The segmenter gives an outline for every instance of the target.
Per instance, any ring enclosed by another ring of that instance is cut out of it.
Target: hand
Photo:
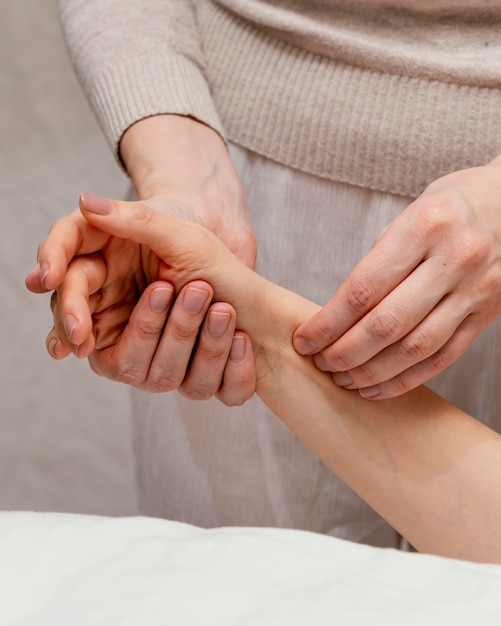
[[[158,115],[138,122],[126,131],[120,145],[121,156],[131,175],[140,198],[159,211],[202,224],[215,233],[244,264],[254,267],[256,253],[256,244],[249,218],[244,194],[223,141],[213,130],[191,119],[174,115]],[[114,353],[114,360],[100,372],[114,380],[123,380],[125,372],[135,371],[135,381],[146,381],[150,372],[146,358],[142,360],[142,372],[136,371],[137,363],[130,357],[138,352],[138,339],[142,326],[151,323],[143,316],[133,318],[131,332],[122,332],[145,285],[157,279],[158,258],[144,246],[130,247],[130,242],[110,238],[100,244],[94,240],[96,236],[78,213],[72,221],[53,229],[38,251],[46,290],[61,285],[64,270],[74,255],[98,251],[105,259],[110,278],[91,299],[91,306],[98,299],[101,311],[94,311],[94,344],[89,317],[78,319],[78,329],[75,325],[75,316],[68,308],[63,312],[59,311],[59,298],[53,299],[53,314],[60,321],[49,335],[48,345],[58,357],[66,356],[70,349],[81,358],[113,345],[120,339],[120,349]],[[249,384],[254,371],[252,354],[240,361],[236,372],[230,359],[222,382],[224,397],[219,390],[217,395],[224,403],[241,404],[252,394],[254,386]],[[169,366],[159,380],[167,381],[164,386],[154,384],[158,390],[170,391],[172,371]],[[36,292],[42,290],[36,273],[28,279],[28,288]],[[81,284],[82,290],[73,296],[85,301],[91,296]],[[196,320],[191,317],[189,326],[193,344],[196,338],[193,326]],[[202,334],[197,350],[201,353],[206,349]],[[226,333],[219,340],[219,345],[230,340]],[[187,342],[177,347],[185,354]],[[212,376],[222,369],[211,367]],[[186,381],[193,385],[196,378],[192,376]],[[171,355],[175,356],[176,347],[171,344]],[[205,389],[207,385],[200,378],[199,385]],[[67,231],[73,244],[68,246]],[[190,372],[195,370],[195,360],[190,367]],[[176,300],[171,313],[179,307]],[[180,391],[187,392],[184,383]],[[76,235],[81,227],[80,240]],[[79,245],[86,240],[87,247]],[[243,345],[240,336],[237,345]],[[48,262],[49,255],[56,255]],[[235,388],[231,393],[232,380]],[[245,345],[251,350],[247,339]]]
[[[331,300],[309,320],[299,326],[294,335],[294,345],[299,354],[314,354],[314,361],[319,369],[333,372],[334,383],[349,389],[359,389],[362,397],[380,399],[398,396],[426,381],[443,370],[461,355],[486,326],[501,314],[501,157],[485,166],[459,171],[437,180],[382,232],[370,251],[357,265]]]
[[[221,138],[214,130],[190,118],[176,115],[157,115],[138,121],[127,130],[120,143],[120,154],[134,183],[139,199],[145,201],[158,211],[200,223],[212,232],[248,267],[254,268],[256,257],[256,242],[249,216],[244,192],[225,145]]]
[[[264,402],[301,441],[417,548],[455,557],[481,559],[492,558],[492,537],[499,525],[501,509],[492,513],[488,503],[499,502],[499,483],[488,469],[500,459],[500,436],[424,388],[384,404],[364,402],[355,394],[336,388],[327,376],[292,350],[291,337],[300,320],[308,318],[318,307],[300,297],[265,280],[240,263],[212,233],[200,226],[153,211],[145,204],[103,201],[98,203],[84,196],[81,213],[95,226],[118,237],[144,243],[163,261],[159,273],[179,290],[180,285],[201,278],[213,287],[215,298],[232,304],[244,329],[254,343],[258,366],[257,391]],[[487,502],[488,515],[477,515],[478,511],[485,511]],[[437,506],[441,506],[440,516],[434,516]],[[487,538],[479,547],[478,536]],[[436,480],[445,474],[448,480]],[[464,523],[457,524],[458,515]]]
[[[167,391],[178,389],[185,396],[194,399],[206,399],[214,395],[228,406],[241,404],[253,395],[255,386],[254,362],[249,340],[244,333],[238,332],[234,335],[236,317],[233,307],[224,303],[211,304],[212,288],[204,281],[195,281],[181,287],[175,300],[173,286],[165,282],[154,282],[145,289],[145,285],[158,278],[159,259],[151,254],[145,255],[149,263],[148,268],[143,267],[140,246],[129,241],[107,235],[90,226],[78,212],[74,214],[55,223],[47,239],[40,247],[43,281],[39,266],[27,278],[27,287],[34,292],[42,292],[59,285],[52,297],[55,328],[48,334],[47,347],[53,358],[63,358],[72,352],[83,358],[88,356],[92,369],[100,375],[150,391]],[[98,250],[100,254],[88,254]]]

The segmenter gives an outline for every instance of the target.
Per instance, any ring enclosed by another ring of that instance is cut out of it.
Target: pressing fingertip
[[[353,384],[353,380],[351,374],[346,371],[341,372],[335,372],[332,377],[335,384],[341,387],[347,387]]]
[[[317,351],[317,347],[314,343],[307,339],[301,336],[296,336],[298,337],[294,337],[293,342],[294,347],[297,352],[302,355],[311,355]]]
[[[325,372],[329,372],[333,370],[330,364],[327,360],[322,354],[323,353],[319,353],[314,355],[313,360],[316,367],[320,370]]]

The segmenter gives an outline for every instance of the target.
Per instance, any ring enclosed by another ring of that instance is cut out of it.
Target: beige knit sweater
[[[112,147],[117,150],[122,133],[134,122],[149,115],[169,112],[195,116],[235,142],[289,166],[326,178],[414,197],[432,180],[450,171],[486,162],[501,152],[501,0],[191,0],[59,0],[61,15],[68,46],[81,83]]]

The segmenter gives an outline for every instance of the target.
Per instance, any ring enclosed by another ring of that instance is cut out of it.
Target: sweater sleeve
[[[136,121],[155,114],[168,113],[192,116],[225,136],[204,73],[204,61],[197,30],[193,0],[59,0],[59,11],[65,39],[76,73],[88,100],[111,147],[119,159],[119,143],[124,132]]]

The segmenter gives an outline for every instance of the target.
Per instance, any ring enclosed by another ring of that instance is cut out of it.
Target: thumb
[[[145,203],[110,200],[83,191],[79,201],[80,210],[87,221],[104,232],[148,247],[168,264],[180,269],[201,270],[205,268],[207,262],[217,254],[217,248],[223,247],[214,236],[202,226],[155,210]]]

